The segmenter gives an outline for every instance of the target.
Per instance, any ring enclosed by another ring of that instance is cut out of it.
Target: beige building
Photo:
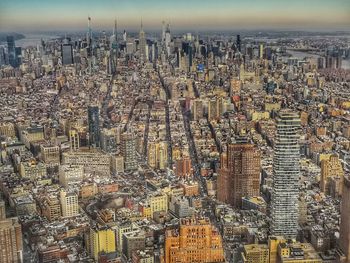
[[[5,123],[0,123],[0,135],[3,136],[10,137],[14,137],[16,136],[15,132],[15,128],[13,123],[7,122],[3,122]]]
[[[74,129],[73,129],[69,131],[69,137],[70,145],[70,149],[73,151],[77,151],[80,147],[80,137],[78,131]]]
[[[124,171],[124,157],[121,155],[114,155],[116,156],[112,156],[112,172],[115,173],[123,173]]]
[[[21,130],[20,135],[20,140],[25,144],[28,149],[30,148],[30,143],[33,142],[44,140],[44,134],[43,127],[39,126],[35,126],[31,127],[28,127]]]
[[[151,167],[155,169],[159,169],[163,170],[166,169],[167,165],[167,143],[165,142],[149,142],[148,147],[147,151],[148,151],[147,157],[148,163]]]
[[[41,158],[46,165],[49,166],[58,166],[60,163],[60,150],[59,146],[49,145],[42,145],[40,146]]]
[[[341,182],[343,181],[344,177],[344,172],[340,161],[338,155],[334,154],[330,156],[329,157],[329,158],[321,161],[321,180],[320,185],[321,191],[325,192],[326,194],[330,194],[330,190],[331,180],[333,178],[339,178]]]
[[[59,168],[59,181],[62,186],[67,187],[71,184],[74,183],[79,183],[83,180],[84,172],[84,167],[81,165],[61,165]]]
[[[20,168],[19,172],[22,178],[29,178],[32,180],[37,180],[39,179],[47,176],[47,171],[46,166],[44,163],[38,162],[37,163],[35,159],[25,162],[21,162],[20,164]]]
[[[268,245],[262,244],[248,244],[250,245],[245,245],[242,254],[242,259],[244,263],[269,263],[269,252]]]
[[[59,219],[61,216],[61,207],[59,199],[55,196],[51,195],[52,196],[46,196],[43,202],[42,209],[42,213],[49,221],[53,221]]]
[[[244,263],[322,263],[322,260],[315,249],[314,249],[310,243],[302,243],[290,240],[286,240],[282,237],[276,236],[271,236],[268,241],[268,245],[264,244],[254,244],[244,245],[244,249],[242,253],[242,259]]]
[[[61,155],[63,159],[62,163],[68,165],[82,165],[84,168],[84,172],[88,173],[97,174],[104,176],[110,176],[111,157],[107,154],[105,154],[99,151],[86,151],[66,152]]]
[[[72,192],[68,192],[64,190],[61,190],[60,195],[60,199],[62,215],[64,217],[70,217],[78,215],[79,213],[78,195],[76,193]]]
[[[204,108],[203,101],[200,99],[197,99],[193,100],[192,110],[193,118],[196,122],[197,121],[202,118],[203,118],[204,114]]]

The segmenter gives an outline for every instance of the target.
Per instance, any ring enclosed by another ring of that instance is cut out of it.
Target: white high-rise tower
[[[270,231],[272,235],[285,236],[283,237],[296,239],[298,228],[298,198],[299,194],[300,154],[300,148],[298,143],[300,126],[300,119],[297,113],[287,110],[281,110],[277,119],[277,133],[274,146],[273,181],[273,188],[271,204],[271,220]]]

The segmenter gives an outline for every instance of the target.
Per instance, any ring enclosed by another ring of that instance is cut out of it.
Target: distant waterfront
[[[294,57],[300,59],[302,59],[306,57],[312,57],[316,58],[321,56],[319,55],[306,52],[298,51],[294,51],[288,50],[287,53],[291,54],[293,58]],[[350,69],[350,61],[348,58],[347,60],[343,59],[342,62],[342,68],[345,69]]]
[[[60,36],[55,35],[45,34],[25,34],[25,38],[21,39],[16,41],[16,46],[23,47],[23,48],[31,46],[36,46],[41,43],[41,39],[46,40],[58,38]]]

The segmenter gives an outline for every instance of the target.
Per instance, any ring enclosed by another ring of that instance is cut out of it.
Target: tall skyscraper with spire
[[[165,23],[166,22],[162,21],[162,34],[161,38],[163,46],[165,43],[165,32],[166,34],[165,29],[166,31]]]
[[[93,45],[93,41],[91,25],[91,18],[92,17],[88,16],[88,30],[86,40],[87,38],[87,47],[88,65],[88,73],[91,74],[93,70],[94,67],[93,62],[92,55],[93,57],[93,49],[94,49]]]
[[[88,56],[91,56],[92,54],[92,35],[91,22],[91,18],[92,17],[88,16],[88,25],[87,40]]]
[[[277,119],[277,132],[274,147],[273,172],[273,187],[271,205],[271,220],[270,231],[272,235],[283,236],[286,238],[296,238],[298,229],[298,200],[299,194],[300,154],[300,148],[298,143],[300,126],[300,119],[297,113],[293,112],[290,110],[281,110]]]
[[[145,33],[143,29],[143,24],[141,19],[141,28],[139,34],[139,42],[140,58],[144,61],[148,60],[147,59],[146,44],[146,40]]]
[[[110,74],[114,74],[116,73],[117,61],[119,49],[119,47],[117,35],[117,21],[115,18],[114,23],[113,34],[111,35],[110,40],[110,50],[108,58],[107,73]]]
[[[118,44],[117,35],[117,21],[115,18],[114,23],[113,33],[112,36],[110,38],[110,47],[114,49],[116,49]]]
[[[170,24],[168,23],[166,28],[165,35],[165,45],[167,52],[167,54],[170,54],[170,47],[171,37],[170,28]]]

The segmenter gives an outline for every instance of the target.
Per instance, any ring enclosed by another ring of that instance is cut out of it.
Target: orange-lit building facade
[[[224,253],[221,236],[216,228],[210,224],[209,219],[204,218],[202,219],[183,219],[181,220],[179,229],[173,230],[169,230],[166,232],[165,251],[165,263],[171,263],[204,262],[225,262]]]

